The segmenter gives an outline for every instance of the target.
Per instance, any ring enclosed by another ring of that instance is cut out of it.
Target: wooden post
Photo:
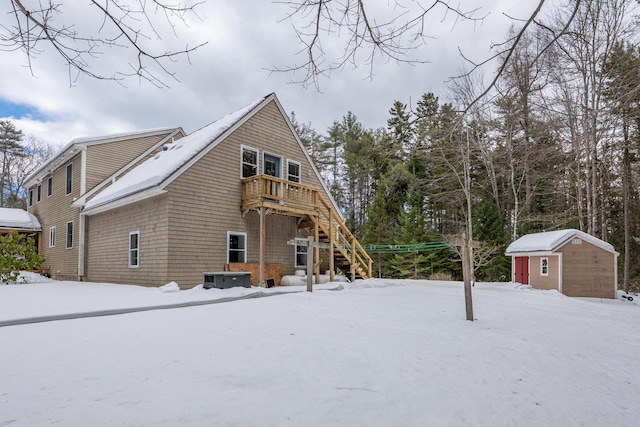
[[[357,265],[356,263],[355,240],[352,240],[351,245],[351,258],[350,262],[351,280],[353,283],[355,280],[355,276]]]
[[[265,267],[266,245],[266,209],[267,208],[263,207],[258,208],[260,219],[260,233],[259,268],[259,286],[263,287],[265,283]]]
[[[314,264],[314,271],[316,279],[316,283],[319,284],[320,280],[320,266],[319,262],[320,258],[319,253],[320,247],[313,247],[314,256],[313,254]],[[316,217],[315,226],[314,241],[319,243],[319,225],[320,217],[318,216]]]
[[[313,245],[314,241],[314,237],[309,235],[307,246],[307,291],[312,293],[313,287],[313,271],[314,259],[313,255],[314,251]]]
[[[329,259],[330,281],[332,282],[334,281],[335,263],[334,255],[335,235],[333,219],[333,211],[329,208],[329,235],[330,233],[329,240]]]

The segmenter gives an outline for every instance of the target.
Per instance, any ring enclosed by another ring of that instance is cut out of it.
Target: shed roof
[[[531,252],[553,252],[559,248],[567,242],[575,237],[579,238],[595,245],[607,251],[616,253],[616,251],[612,245],[591,235],[579,230],[571,229],[565,230],[548,231],[541,233],[528,234],[519,238],[519,239],[512,243],[507,248],[506,254],[509,255]]]
[[[521,254],[535,252],[552,252],[563,246],[566,242],[575,237],[589,242],[607,251],[615,253],[616,251],[612,245],[602,240],[581,231],[574,229],[566,229],[547,232],[529,234],[521,237],[509,245],[506,251],[506,255]]]
[[[87,211],[145,190],[158,186],[208,147],[213,147],[221,140],[226,131],[238,123],[272,94],[258,99],[238,110],[224,116],[218,120],[166,146],[167,149],[159,153],[136,167],[90,200],[85,205],[85,211]]]
[[[0,208],[0,228],[4,229],[37,231],[41,231],[41,226],[37,218],[32,214],[22,209],[10,208]]]

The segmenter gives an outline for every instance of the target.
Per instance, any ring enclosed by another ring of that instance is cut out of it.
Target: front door
[[[529,285],[529,257],[515,257],[515,267],[514,282],[519,283],[525,285]]]
[[[263,160],[263,173],[277,178],[281,178],[281,158],[270,154],[265,153]],[[277,201],[279,191],[277,182],[267,182],[267,191],[270,195],[275,197],[271,201]]]

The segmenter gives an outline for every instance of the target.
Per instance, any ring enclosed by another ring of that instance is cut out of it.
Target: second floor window
[[[69,195],[72,191],[72,182],[73,168],[73,164],[69,164],[66,168],[66,193],[64,194]]]
[[[33,190],[29,190],[29,206],[32,206],[33,204]]]
[[[257,174],[258,166],[258,151],[254,149],[247,147],[242,147],[242,153],[241,164],[242,170],[241,174],[242,178],[253,176]]]
[[[52,194],[53,185],[52,181],[52,177],[49,177],[47,183],[47,195],[49,198]]]
[[[296,162],[292,161],[287,161],[287,179],[290,181],[300,183],[301,179],[300,168],[300,164]]]
[[[41,185],[38,185],[37,188],[37,202],[40,202],[41,200],[41,193],[42,193],[41,189]]]

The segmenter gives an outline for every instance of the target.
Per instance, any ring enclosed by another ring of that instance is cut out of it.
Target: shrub
[[[20,270],[37,270],[44,261],[44,258],[38,254],[34,239],[24,234],[20,234],[16,230],[0,236],[0,283],[4,283],[15,282],[19,275]]]

